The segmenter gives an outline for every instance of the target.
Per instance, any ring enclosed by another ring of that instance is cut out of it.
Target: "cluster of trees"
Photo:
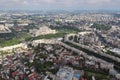
[[[109,50],[105,53],[116,57],[119,57],[120,59],[120,55],[113,52]]]
[[[10,39],[14,37],[15,37],[14,33],[0,33],[0,38],[5,39]]]
[[[31,36],[25,33],[22,33],[21,35],[20,33],[18,37],[13,37],[13,38],[8,40],[4,39],[0,39],[0,45],[1,47],[10,46],[18,44],[23,41],[31,37]]]
[[[29,24],[27,24],[29,25],[24,27],[27,29],[31,29],[36,28],[36,25],[33,23]]]
[[[91,27],[91,28],[95,28],[99,30],[107,30],[111,29],[111,26],[106,25],[102,24],[94,23]]]
[[[53,38],[64,37],[64,35],[67,33],[55,33],[57,34],[52,34],[42,35],[35,37],[27,38],[26,41],[32,40],[45,39],[49,39]]]
[[[1,40],[0,43],[1,48],[2,47],[14,45],[20,43],[20,40],[16,38],[14,38],[10,40]]]
[[[61,32],[67,32],[65,33],[72,32],[79,32],[82,31],[77,28],[72,26],[61,25],[63,26],[56,26],[50,25],[50,28],[53,29],[54,29]]]

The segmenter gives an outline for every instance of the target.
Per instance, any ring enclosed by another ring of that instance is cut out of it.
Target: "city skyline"
[[[120,7],[119,3],[120,5],[120,0],[30,0],[32,1],[26,0],[1,0],[0,3],[0,10],[120,10],[119,7]]]

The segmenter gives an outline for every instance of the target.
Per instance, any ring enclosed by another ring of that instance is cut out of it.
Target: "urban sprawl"
[[[57,12],[45,12],[39,11],[38,13],[32,12],[0,12],[0,80],[120,80],[120,13],[118,12],[76,12],[71,12],[65,11]]]

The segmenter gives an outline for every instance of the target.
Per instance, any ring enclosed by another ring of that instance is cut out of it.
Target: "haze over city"
[[[50,10],[54,9],[57,10],[61,9],[66,10],[120,10],[120,0],[0,0],[0,9],[5,10],[19,10],[17,9],[22,10]]]

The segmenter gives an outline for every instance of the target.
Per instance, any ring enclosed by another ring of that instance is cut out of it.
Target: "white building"
[[[120,80],[120,74],[116,74],[116,76],[115,76],[117,80]]]
[[[0,51],[11,52],[13,49],[20,48],[26,49],[27,48],[27,44],[22,43],[15,45],[6,47],[0,48]]]
[[[41,27],[38,29],[29,30],[31,31],[29,32],[35,36],[37,36],[49,34],[53,34],[57,33],[56,30],[53,30],[48,27],[44,26],[45,27]]]
[[[72,80],[74,74],[74,70],[72,68],[68,67],[63,67],[65,68],[60,68],[58,72],[57,71],[57,75],[56,80]]]

